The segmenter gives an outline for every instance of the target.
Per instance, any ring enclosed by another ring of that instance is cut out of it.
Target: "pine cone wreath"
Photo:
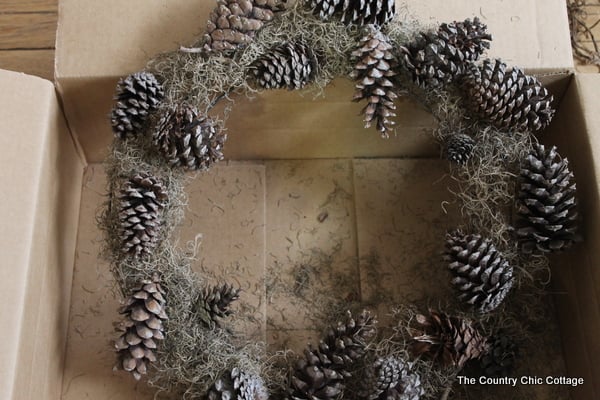
[[[414,356],[427,355],[437,362],[446,367],[451,366],[462,368],[467,361],[479,358],[487,349],[486,338],[479,333],[472,321],[462,318],[449,316],[444,313],[430,310],[428,316],[420,314],[416,316],[416,321],[419,326],[414,331],[410,349]]]
[[[508,335],[500,334],[490,339],[488,351],[480,357],[480,366],[485,376],[492,377],[505,377],[509,375],[514,368],[516,356],[517,356],[517,346]]]
[[[448,160],[459,165],[463,165],[467,163],[471,157],[475,145],[475,141],[470,135],[460,133],[451,135],[446,139],[445,146],[445,153]]]
[[[215,163],[223,159],[223,149],[227,136],[214,121],[207,117],[201,117],[195,107],[185,105],[169,109],[161,118],[154,133],[154,143],[172,167],[181,167],[191,170],[207,170]]]
[[[548,152],[543,145],[537,144],[528,156],[521,170],[521,180],[517,202],[518,227],[516,234],[522,251],[527,254],[538,252],[545,253],[567,249],[575,242],[579,240],[577,229],[577,215],[576,186],[573,173],[569,170],[567,158],[562,159],[554,146]]]
[[[137,381],[147,372],[149,364],[156,361],[155,351],[159,341],[165,338],[163,322],[167,317],[165,310],[166,305],[165,292],[161,286],[159,277],[155,275],[149,280],[145,280],[132,291],[132,295],[126,301],[120,313],[125,315],[125,320],[116,328],[122,333],[115,343],[119,361],[115,368],[130,372]]]
[[[259,376],[245,372],[236,367],[228,371],[209,388],[207,395],[207,400],[267,400],[269,396],[265,385],[263,379]]]
[[[334,400],[343,392],[345,385],[343,380],[350,377],[349,366],[365,354],[366,341],[374,335],[376,322],[369,312],[363,311],[357,318],[353,318],[349,311],[344,322],[340,322],[335,328],[331,328],[316,349],[310,346],[304,351],[304,358],[299,360],[291,378],[289,392],[292,399],[299,400]]]
[[[216,52],[231,51],[244,46],[252,41],[257,31],[261,29],[265,24],[273,19],[275,12],[282,8],[282,2],[278,0],[217,0],[217,6],[211,13],[207,22],[206,32],[204,36],[204,49],[208,52]]]
[[[157,108],[164,96],[164,92],[162,86],[153,74],[142,71],[130,75],[124,79],[119,80],[117,87],[115,100],[117,101],[111,112],[111,123],[113,131],[116,137],[121,139],[125,139],[130,136],[135,136],[141,131],[146,120],[149,114]]]
[[[196,302],[196,309],[200,319],[208,328],[219,327],[220,325],[220,319],[224,318],[232,314],[230,307],[233,302],[239,299],[239,294],[241,290],[237,289],[230,285],[225,284],[211,287],[205,287],[201,292]]]
[[[487,26],[481,22],[477,17],[472,20],[468,19],[462,22],[444,23],[438,28],[437,32],[421,33],[414,42],[405,47],[400,47],[400,51],[403,57],[404,65],[411,74],[414,82],[421,87],[438,87],[455,80],[465,72],[469,63],[476,61],[483,52],[490,47],[491,35],[487,33]]]
[[[491,241],[477,234],[467,235],[458,230],[447,234],[446,240],[446,249],[445,260],[449,262],[448,267],[453,276],[452,283],[459,292],[459,299],[472,306],[477,312],[484,313],[492,311],[500,305],[512,287],[513,283],[513,268]]]
[[[515,67],[508,69],[507,65],[498,59],[486,59],[481,66],[472,65],[463,80],[463,85],[467,107],[483,119],[488,121],[500,130],[517,131],[537,131],[546,127],[551,121],[555,111],[552,107],[553,96],[542,85],[536,78],[525,74],[521,69]]]
[[[251,69],[257,84],[264,89],[277,89],[286,88],[290,90],[301,89],[312,80],[317,67],[317,58],[313,51],[306,45],[302,43],[287,42],[272,48],[269,52],[253,62]]]
[[[340,20],[346,25],[354,25],[361,26],[371,24],[375,24],[381,26],[392,20],[395,14],[395,0],[304,0],[307,5],[313,10],[313,14],[323,20],[328,20],[334,17]]]
[[[388,137],[394,123],[391,118],[396,116],[394,101],[398,96],[396,92],[397,90],[394,80],[396,73],[397,62],[392,53],[392,46],[389,38],[373,25],[369,25],[366,29],[366,34],[361,40],[359,48],[351,54],[357,60],[350,77],[357,81],[353,101],[359,101],[365,99],[369,100],[367,106],[363,108],[365,127],[369,128],[375,120],[377,129],[383,137]]]
[[[119,198],[120,202],[119,220],[120,224],[120,237],[122,244],[122,252],[134,257],[138,257],[150,254],[160,240],[160,229],[162,224],[161,213],[168,199],[167,190],[158,178],[148,173],[138,173],[126,182],[121,190]]]
[[[411,371],[411,364],[404,360],[392,356],[384,358],[378,358],[371,367],[367,370],[365,379],[362,384],[364,388],[360,394],[362,398],[370,400],[419,400],[424,393],[419,376],[416,372]]]

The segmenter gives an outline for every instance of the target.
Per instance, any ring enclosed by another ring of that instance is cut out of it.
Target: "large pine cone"
[[[119,80],[117,87],[115,100],[116,98],[117,102],[113,108],[111,114],[111,124],[115,136],[121,139],[125,139],[129,136],[135,136],[142,130],[144,123],[150,113],[158,107],[164,96],[163,88],[154,75],[150,73],[141,71],[130,75],[124,79]]]
[[[168,110],[161,118],[154,133],[154,142],[172,167],[182,167],[192,170],[207,170],[215,163],[223,159],[223,149],[227,136],[214,121],[206,117],[200,117],[198,110],[194,107],[185,105]]]
[[[289,389],[291,398],[299,400],[329,400],[337,398],[344,390],[344,379],[350,377],[349,368],[354,362],[364,355],[366,343],[374,334],[376,321],[367,311],[363,311],[355,320],[349,312],[345,321],[330,329],[317,348],[310,346],[304,351],[304,358],[299,360],[292,375]]]
[[[164,207],[168,197],[165,187],[159,179],[150,174],[144,173],[138,173],[126,182],[120,193],[119,199],[120,210],[119,214],[120,228],[120,236],[122,243],[122,251],[127,254],[136,257],[150,254],[160,240],[160,229],[162,224],[161,211]]]
[[[381,26],[393,19],[395,12],[395,0],[356,0],[352,1],[344,0],[304,0],[307,5],[312,9],[314,14],[323,20],[328,20],[333,17],[337,18],[347,25],[356,25],[360,26],[370,24],[375,24]]]
[[[410,349],[414,356],[427,355],[444,366],[453,366],[461,368],[471,359],[478,359],[487,349],[486,339],[478,331],[472,321],[457,317],[452,317],[440,312],[429,310],[429,316],[419,314],[415,317],[418,326],[414,331]]]
[[[419,400],[424,391],[421,385],[420,376],[415,372],[411,371],[411,364],[404,360],[394,357],[378,358],[373,365],[367,370],[365,379],[363,383],[364,390],[360,393],[361,397],[370,400]]]
[[[508,69],[506,64],[496,59],[486,59],[481,66],[472,65],[463,80],[466,103],[469,108],[483,119],[488,121],[499,129],[511,131],[537,131],[544,128],[550,123],[555,111],[552,107],[553,96],[542,85],[536,78],[525,74],[521,69],[515,67]]]
[[[468,19],[462,22],[444,23],[439,27],[437,32],[423,33],[412,43],[407,47],[400,48],[406,67],[412,75],[414,82],[423,87],[438,87],[454,80],[465,72],[469,63],[477,60],[482,53],[490,47],[491,35],[487,33],[487,26],[481,22],[477,17],[472,20]]]
[[[272,20],[274,16],[274,12],[281,8],[281,1],[277,0],[217,0],[217,6],[210,14],[204,38],[204,49],[208,52],[216,51],[216,52],[233,50],[246,45],[252,41],[257,31],[261,29],[264,24]]]
[[[220,319],[224,318],[232,314],[230,307],[233,302],[239,299],[239,294],[241,290],[237,289],[230,285],[225,284],[220,286],[205,287],[200,294],[196,302],[196,309],[200,319],[207,327],[211,328],[220,326]]]
[[[514,367],[517,354],[517,347],[510,337],[502,334],[499,334],[490,339],[490,343],[488,351],[480,358],[480,365],[485,376],[494,377],[506,377],[511,373]]]
[[[489,239],[485,239],[480,235],[466,235],[459,231],[448,233],[446,240],[446,253],[445,258],[449,263],[448,267],[454,277],[451,282],[459,292],[459,299],[474,307],[476,311],[483,313],[491,311],[500,305],[512,287],[513,283],[513,268]]]
[[[313,51],[306,45],[302,43],[287,42],[273,48],[269,52],[252,63],[252,72],[259,86],[266,89],[273,89],[286,88],[290,90],[301,89],[312,80],[316,69],[317,63],[316,57]]]
[[[525,164],[521,170],[521,180],[517,203],[517,213],[520,218],[519,227],[516,232],[523,252],[532,253],[536,251],[544,253],[563,250],[568,248],[579,239],[577,232],[577,217],[576,186],[573,173],[569,170],[567,158],[561,159],[554,146],[546,153],[545,146],[537,144],[527,158]]]
[[[471,157],[475,144],[475,140],[469,135],[459,133],[450,136],[446,139],[445,148],[445,153],[448,160],[457,164],[462,165],[466,164]]]
[[[165,311],[166,302],[165,293],[161,286],[159,277],[155,275],[151,280],[144,280],[138,287],[134,289],[132,294],[127,300],[120,313],[125,315],[125,320],[116,328],[122,333],[115,343],[115,347],[118,353],[119,362],[116,368],[131,372],[135,379],[139,380],[142,375],[146,374],[149,363],[157,361],[154,353],[159,341],[165,339],[163,321],[167,319]]]
[[[207,394],[207,400],[267,400],[269,396],[263,380],[260,376],[247,373],[236,367],[227,372],[212,385]]]
[[[366,30],[366,34],[361,40],[359,48],[351,54],[356,58],[356,65],[350,77],[357,81],[353,101],[359,101],[367,98],[369,104],[363,109],[365,126],[369,128],[375,119],[377,128],[383,137],[388,137],[394,123],[391,118],[396,116],[394,101],[398,96],[396,92],[396,85],[393,80],[396,75],[397,62],[392,52],[392,46],[389,38],[371,24]]]

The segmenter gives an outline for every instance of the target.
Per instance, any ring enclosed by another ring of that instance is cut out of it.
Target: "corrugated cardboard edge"
[[[71,279],[74,257],[83,164],[75,149],[51,83],[38,78],[2,71],[0,77],[5,95],[3,110],[11,116],[3,118],[3,145],[1,149],[5,175],[0,176],[4,188],[10,197],[4,203],[3,223],[5,227],[2,253],[4,265],[0,271],[4,307],[0,319],[6,333],[0,346],[0,398],[15,400],[36,398],[54,399],[60,396],[71,287]]]
[[[582,217],[582,232],[584,241],[568,252],[553,259],[553,281],[560,323],[565,358],[570,375],[585,378],[585,384],[572,389],[573,399],[594,399],[600,397],[600,367],[597,362],[600,352],[600,342],[597,338],[597,334],[600,329],[600,274],[599,265],[600,253],[597,244],[600,240],[600,199],[599,195],[600,159],[600,117],[597,112],[597,108],[600,103],[600,76],[593,75],[579,75],[572,79],[558,113],[548,134],[541,139],[549,145],[556,145],[561,155],[567,157],[576,178],[578,193],[579,211]]]

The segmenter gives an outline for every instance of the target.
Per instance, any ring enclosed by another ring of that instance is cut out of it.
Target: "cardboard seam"
[[[84,167],[87,167],[88,163],[83,148],[78,139],[72,127],[71,123],[67,117],[65,111],[65,107],[63,99],[63,93],[61,82],[55,79],[55,92],[58,103],[58,108],[61,116],[64,120],[66,124],[70,137],[76,152]]]

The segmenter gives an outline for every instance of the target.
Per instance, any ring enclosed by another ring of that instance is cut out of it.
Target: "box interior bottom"
[[[447,175],[447,163],[440,160],[417,159],[333,159],[223,163],[196,177],[188,186],[189,205],[181,227],[179,246],[199,240],[200,246],[194,268],[210,282],[223,281],[236,284],[244,290],[236,309],[246,317],[235,319],[234,328],[267,342],[271,350],[291,349],[300,354],[306,343],[317,341],[331,311],[325,302],[332,298],[350,302],[358,299],[372,305],[383,328],[394,324],[389,305],[416,304],[423,310],[446,303],[453,294],[442,258],[445,232],[461,223],[457,205],[447,188],[453,184]],[[119,300],[108,265],[98,257],[102,236],[95,223],[96,217],[106,197],[106,179],[101,164],[90,164],[85,172],[62,396],[64,400],[91,398],[98,400],[152,399],[154,393],[142,382],[136,383],[128,374],[112,370],[115,360],[111,341],[115,339],[113,323],[118,320]],[[517,369],[512,376],[566,376],[557,324],[550,296],[547,302],[550,319],[520,350]],[[524,399],[567,399],[567,387],[541,385],[512,387],[455,385],[453,398]]]

